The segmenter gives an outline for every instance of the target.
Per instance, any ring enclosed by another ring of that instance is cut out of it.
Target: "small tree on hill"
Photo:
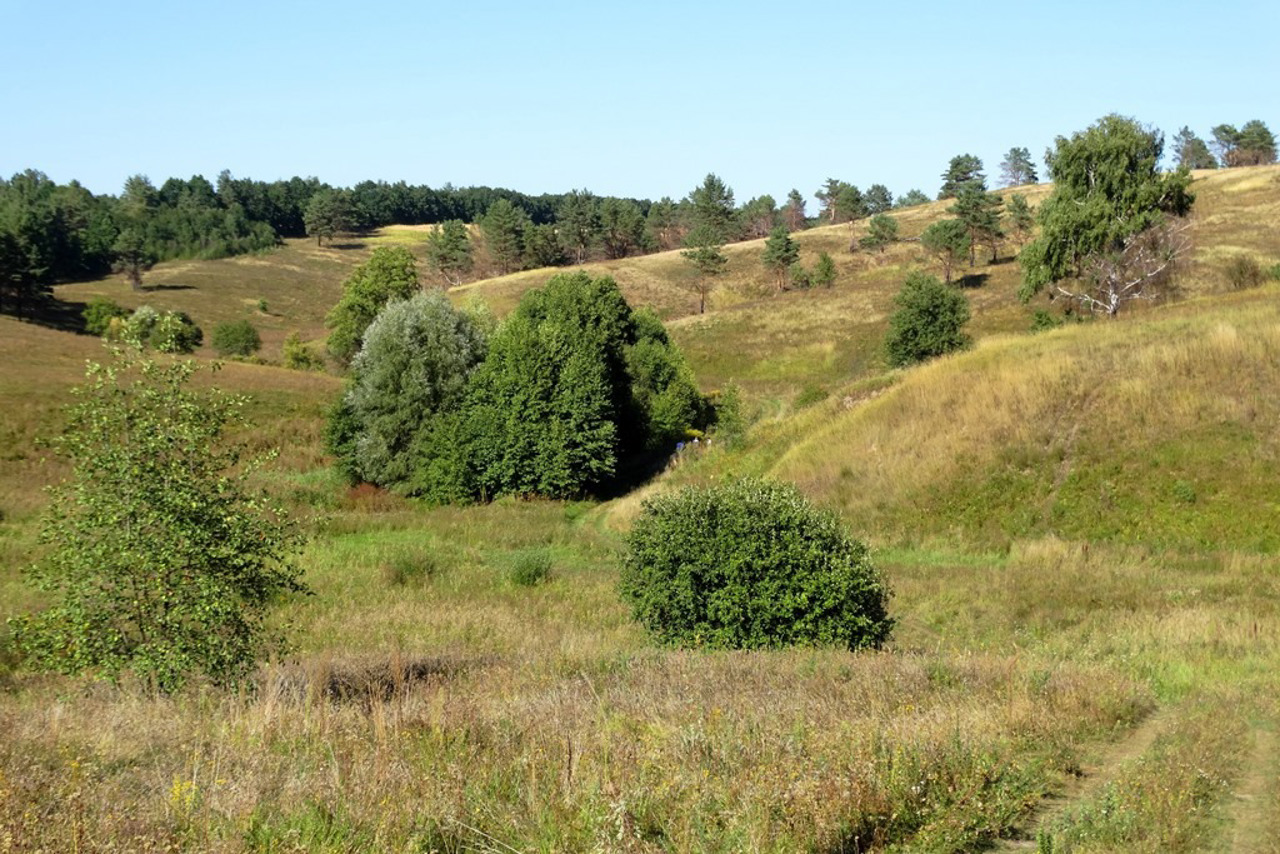
[[[214,330],[212,341],[215,351],[221,356],[249,356],[261,349],[261,338],[255,327],[248,320],[242,320],[220,323]]]
[[[143,276],[155,263],[156,259],[148,244],[142,231],[136,228],[127,228],[120,232],[112,248],[115,259],[115,270],[125,276],[133,291],[141,291]]]
[[[1003,199],[998,195],[985,192],[972,183],[961,188],[948,212],[955,214],[965,225],[969,232],[971,241],[970,254],[970,267],[975,266],[976,246],[983,243],[991,249],[991,263],[996,262],[998,255],[998,245],[1004,235],[1001,225]]]
[[[348,192],[325,189],[315,193],[311,198],[303,214],[304,227],[307,235],[316,237],[318,247],[327,239],[331,241],[337,235],[351,231],[354,226],[354,209]]]
[[[815,194],[822,204],[822,215],[828,219],[831,224],[836,223],[839,207],[838,200],[841,193],[848,185],[843,181],[833,178],[828,178],[822,187]]]
[[[328,348],[331,354],[342,363],[348,363],[359,349],[366,329],[384,305],[394,299],[406,299],[420,288],[415,259],[407,248],[400,246],[377,247],[367,261],[356,268],[343,284],[343,294],[339,302],[328,314],[326,322],[331,331],[328,341]]]
[[[813,270],[810,274],[810,282],[815,287],[830,288],[834,282],[837,272],[834,260],[827,252],[821,251]]]
[[[48,610],[11,621],[18,648],[39,668],[69,673],[91,672],[113,680],[130,671],[161,690],[172,691],[197,674],[219,684],[237,683],[279,643],[264,623],[268,607],[283,593],[303,591],[298,570],[288,561],[302,542],[296,529],[267,497],[250,489],[249,478],[262,461],[246,462],[242,447],[224,443],[224,430],[239,423],[244,400],[215,391],[193,392],[186,387],[195,367],[191,361],[157,362],[123,355],[111,366],[92,364],[56,450],[72,462],[72,478],[54,489],[40,537],[53,548],[29,572],[30,581],[54,600]]]
[[[572,191],[566,195],[557,212],[556,221],[559,234],[565,246],[573,255],[576,263],[581,264],[586,260],[591,248],[598,241],[600,229],[599,199],[589,191],[584,189]]]
[[[1236,129],[1233,125],[1225,124],[1214,127],[1212,132],[1222,165],[1228,167],[1259,165],[1276,162],[1276,143],[1273,135],[1264,123],[1257,119],[1247,122],[1241,129]]]
[[[786,286],[790,267],[799,259],[799,248],[789,234],[785,225],[779,225],[774,228],[765,244],[762,255],[762,259],[765,265],[774,275],[776,284],[779,291],[784,290]]]
[[[793,232],[803,229],[806,223],[805,200],[797,189],[792,189],[788,195],[787,205],[783,209],[783,218],[789,229]]]
[[[888,638],[894,622],[887,614],[888,588],[871,562],[866,546],[850,538],[834,514],[814,507],[792,486],[745,479],[718,487],[685,490],[647,501],[630,532],[620,587],[636,618],[662,642],[679,646],[738,649],[812,645],[859,649],[879,647]]]
[[[426,252],[428,263],[449,285],[454,286],[461,284],[466,274],[472,269],[473,263],[472,247],[466,224],[459,220],[446,220],[429,234],[426,244]]]
[[[864,201],[866,213],[873,216],[877,214],[884,213],[892,209],[895,204],[891,193],[884,184],[874,184],[865,192]]]
[[[927,227],[921,236],[922,248],[942,264],[945,281],[950,284],[953,268],[971,251],[972,243],[969,230],[963,222],[957,219],[950,219],[936,222]]]
[[[691,191],[688,197],[691,232],[698,232],[715,243],[722,244],[738,239],[741,229],[734,203],[734,192],[716,175],[710,172],[700,186]]]
[[[1008,187],[1034,184],[1038,182],[1038,175],[1028,149],[1024,147],[1013,147],[1006,155],[1001,164],[1001,182],[1003,186]]]
[[[709,235],[696,231],[690,233],[691,246],[680,254],[693,266],[697,274],[691,286],[699,298],[699,314],[705,313],[706,299],[714,288],[715,280],[726,271],[728,262],[727,256],[722,251],[723,247],[714,241]]]
[[[982,171],[983,164],[980,158],[969,154],[962,154],[952,158],[946,171],[942,172],[943,184],[938,195],[939,200],[955,197],[964,187],[974,187],[986,191],[986,180]]]
[[[1204,140],[1199,137],[1187,126],[1183,126],[1173,139],[1172,146],[1177,166],[1189,169],[1213,169],[1218,167],[1218,163],[1213,156]]]
[[[961,293],[940,282],[936,277],[914,271],[909,275],[894,301],[897,309],[890,318],[890,328],[885,344],[888,361],[895,366],[904,366],[923,361],[971,346],[971,338],[962,330],[970,318],[970,310],[967,298]]]
[[[915,206],[929,203],[931,200],[924,192],[918,189],[912,189],[896,200],[894,208],[902,208]]]
[[[1112,114],[1069,138],[1058,137],[1051,163],[1054,191],[1039,208],[1040,236],[1019,254],[1025,280],[1020,295],[1024,302],[1047,288],[1093,312],[1114,316],[1126,302],[1154,299],[1177,258],[1189,249],[1185,226],[1178,219],[1189,212],[1195,196],[1188,191],[1191,179],[1185,167],[1167,175],[1159,170],[1164,140],[1159,131],[1145,128],[1132,119]]]
[[[861,245],[864,249],[884,251],[887,246],[898,239],[898,221],[888,214],[880,213],[871,218],[868,225],[868,234],[861,241]]]
[[[1020,250],[1034,229],[1034,216],[1033,211],[1023,194],[1013,193],[1010,198],[1007,208],[1007,212],[1010,228]]]

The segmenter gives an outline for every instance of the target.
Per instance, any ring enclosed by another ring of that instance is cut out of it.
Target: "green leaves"
[[[813,507],[794,487],[751,479],[716,487],[684,490],[647,501],[631,531],[620,586],[635,615],[660,641],[676,645],[715,648],[771,648],[797,644],[842,646],[853,650],[878,646],[887,639],[894,623],[887,613],[888,589],[868,558],[867,547],[850,538],[834,515]]]
[[[343,363],[349,362],[359,349],[365,331],[381,309],[392,299],[407,299],[420,288],[415,259],[407,248],[399,246],[377,247],[367,261],[356,268],[344,283],[342,297],[326,318],[326,323],[332,331],[328,340],[328,350]]]
[[[909,275],[901,290],[895,297],[896,311],[890,318],[890,329],[886,339],[886,354],[890,363],[896,366],[905,366],[968,347],[972,340],[963,330],[971,315],[968,301],[963,295],[932,276],[916,272]]]
[[[35,667],[70,673],[91,672],[113,680],[130,671],[161,690],[173,690],[195,674],[219,684],[235,683],[280,642],[265,626],[266,609],[279,594],[304,590],[289,559],[302,542],[296,528],[266,496],[249,488],[249,478],[263,460],[244,461],[242,447],[222,442],[223,430],[239,422],[244,399],[213,391],[197,393],[185,388],[196,367],[187,361],[159,362],[120,351],[111,365],[91,364],[64,433],[54,447],[73,464],[72,478],[52,490],[53,500],[43,522],[41,539],[51,550],[27,572],[30,583],[51,594],[55,603],[47,610],[12,621],[18,646]]]

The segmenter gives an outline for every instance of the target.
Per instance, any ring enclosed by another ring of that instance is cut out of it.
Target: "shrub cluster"
[[[185,312],[177,311],[160,312],[150,306],[142,305],[126,318],[118,313],[112,314],[110,308],[99,308],[95,314],[94,321],[98,322],[101,316],[107,315],[103,336],[107,340],[123,341],[143,349],[150,349],[164,353],[191,353],[203,343],[203,332]]]
[[[895,297],[896,311],[890,318],[890,327],[885,346],[888,360],[893,366],[905,366],[969,347],[972,339],[962,330],[970,318],[970,308],[966,297],[933,276],[917,272],[909,274],[901,290]]]
[[[648,501],[630,533],[620,588],[636,617],[664,643],[705,648],[766,648],[790,645],[833,645],[852,649],[875,648],[888,639],[893,623],[886,610],[889,591],[868,557],[867,547],[848,536],[834,514],[814,508],[794,487],[749,479],[711,488],[690,488]]]
[[[251,356],[261,348],[261,339],[255,327],[247,319],[220,323],[215,329],[212,339],[212,344],[216,352],[222,356]]]
[[[457,311],[440,292],[389,303],[363,333],[363,345],[353,361],[350,386],[329,417],[328,444],[347,477],[442,502],[491,498],[505,494],[573,497],[597,490],[618,479],[628,458],[669,446],[711,420],[710,408],[655,314],[631,311],[613,280],[579,273],[553,277],[544,288],[530,290],[488,342],[483,332],[486,316]]]

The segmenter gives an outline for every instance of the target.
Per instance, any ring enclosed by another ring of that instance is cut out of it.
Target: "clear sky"
[[[93,191],[117,193],[129,174],[214,178],[223,169],[262,180],[310,174],[340,186],[368,178],[439,185],[489,184],[535,193],[587,188],[598,194],[678,199],[714,170],[734,189],[739,202],[766,192],[781,200],[793,186],[810,196],[829,175],[860,185],[883,182],[897,195],[915,186],[933,195],[949,157],[966,151],[982,157],[992,177],[1010,146],[1028,146],[1037,162],[1056,135],[1078,131],[1109,111],[1127,114],[1172,133],[1186,123],[1207,139],[1211,126],[1260,118],[1280,133],[1280,1],[944,3],[772,2],[384,2],[378,4],[225,0],[217,3],[0,0],[0,175],[36,167],[61,183],[76,177]]]

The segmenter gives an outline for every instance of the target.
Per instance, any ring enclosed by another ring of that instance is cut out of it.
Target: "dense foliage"
[[[130,671],[161,690],[174,690],[191,676],[201,675],[216,683],[236,682],[277,643],[264,621],[269,604],[282,593],[302,590],[298,571],[287,561],[300,543],[296,530],[265,497],[250,490],[247,480],[257,464],[242,457],[242,448],[222,442],[224,429],[237,424],[244,400],[217,392],[194,392],[186,387],[195,367],[190,361],[157,362],[122,353],[114,365],[92,364],[56,449],[72,463],[72,478],[54,489],[40,537],[51,548],[29,571],[29,580],[52,599],[49,609],[12,621],[18,646],[32,666],[71,673],[92,672],[113,680]]]
[[[344,449],[343,468],[357,479],[442,501],[455,500],[468,494],[458,451],[457,423],[469,376],[485,355],[485,339],[469,316],[455,310],[442,292],[432,291],[389,303],[366,330],[363,346],[351,365],[351,381],[342,401],[344,423],[350,435],[338,437],[337,446]]]
[[[870,562],[866,546],[849,537],[834,514],[813,507],[794,487],[757,480],[745,480],[710,488],[690,488],[647,501],[629,536],[620,589],[639,620],[664,643],[705,648],[771,648],[792,645],[832,645],[852,649],[875,648],[888,639],[893,623],[886,610],[889,594],[883,579]]]
[[[215,351],[222,356],[251,356],[261,348],[261,338],[256,328],[247,320],[241,320],[224,322],[215,327],[211,342]]]
[[[407,248],[400,246],[377,247],[367,260],[353,271],[343,284],[343,296],[327,316],[326,323],[331,330],[328,340],[328,351],[341,362],[348,363],[359,349],[365,331],[381,309],[392,299],[406,299],[420,288],[415,258]]]
[[[1143,127],[1131,118],[1109,114],[1086,130],[1058,139],[1049,163],[1055,189],[1039,208],[1040,236],[1025,247],[1020,256],[1024,279],[1021,295],[1024,301],[1049,287],[1092,308],[1113,315],[1126,300],[1150,297],[1146,284],[1167,271],[1180,249],[1166,228],[1172,219],[1186,215],[1195,199],[1189,188],[1191,178],[1185,166],[1168,174],[1160,169],[1164,138],[1159,131]]]
[[[964,295],[930,275],[914,272],[909,274],[902,288],[895,297],[896,310],[889,319],[890,328],[885,343],[887,358],[892,365],[905,366],[968,347],[972,340],[963,330],[971,315],[968,301]]]

